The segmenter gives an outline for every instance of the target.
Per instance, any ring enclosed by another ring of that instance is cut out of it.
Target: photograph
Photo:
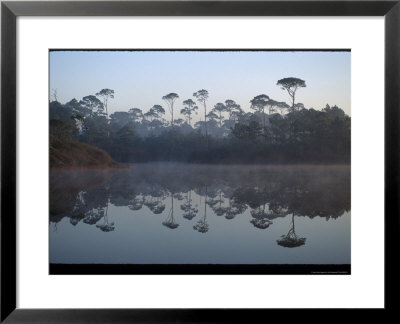
[[[49,49],[49,271],[50,275],[67,274],[308,274],[351,275],[351,50],[344,49]]]

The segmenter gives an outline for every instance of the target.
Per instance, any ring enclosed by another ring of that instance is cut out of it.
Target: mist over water
[[[350,166],[338,166],[300,165],[296,166],[218,165],[203,165],[164,163],[132,164],[130,169],[78,171],[54,171],[50,173],[50,263],[191,264],[350,264]]]

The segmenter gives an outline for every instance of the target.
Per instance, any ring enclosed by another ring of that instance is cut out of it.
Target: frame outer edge
[[[179,0],[157,1],[108,1],[51,1],[6,1],[7,6],[18,16],[136,16],[384,16],[398,0],[354,0],[350,1],[342,0],[274,0],[261,1],[247,0],[232,1],[210,0],[199,0],[185,1]]]
[[[1,2],[1,93],[1,157],[2,161],[1,174],[1,238],[0,242],[1,254],[1,292],[0,296],[1,310],[1,323],[10,313],[11,315],[5,322],[13,322],[18,321],[29,322],[35,318],[46,322],[51,316],[52,310],[26,310],[16,309],[16,219],[12,216],[16,215],[16,57],[16,16],[20,15],[19,10],[10,6],[11,2]],[[399,213],[400,209],[399,182],[399,160],[400,154],[399,135],[400,116],[399,112],[400,96],[400,2],[395,5],[386,15],[385,20],[385,217],[385,251],[391,241],[390,237],[398,237],[400,224]],[[393,292],[398,287],[394,283],[399,283],[395,273],[396,267],[388,268],[388,256],[385,252],[385,281],[392,283],[384,286],[389,289],[385,290],[385,307],[396,308],[395,301],[389,302],[389,290]],[[64,312],[80,313],[85,316],[85,310],[53,310],[60,315]],[[84,317],[77,316],[81,318],[77,322],[84,322]],[[62,322],[59,316],[55,322]]]
[[[1,322],[16,309],[16,15],[2,2],[1,7],[1,113],[1,222],[1,294],[0,298],[1,302]]]
[[[393,251],[389,252],[388,248],[393,248],[393,243],[392,239],[400,237],[400,202],[399,187],[400,127],[400,114],[399,110],[400,106],[400,1],[388,13],[385,18],[385,288],[385,308],[395,309],[398,306],[393,298],[395,295],[399,282],[398,274],[396,274],[397,267],[393,264],[389,264],[389,259],[393,258]]]

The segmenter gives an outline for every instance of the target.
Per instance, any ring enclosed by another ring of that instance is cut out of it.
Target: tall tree
[[[116,111],[110,115],[110,125],[113,125],[118,127],[119,128],[120,128],[128,124],[130,120],[129,119],[129,113],[127,112]]]
[[[224,118],[223,114],[226,110],[226,106],[222,103],[218,103],[216,104],[215,104],[212,110],[213,114],[214,112],[215,114],[219,124],[219,127],[222,127],[222,122]]]
[[[260,136],[262,131],[257,121],[250,121],[248,125],[247,125],[243,123],[236,123],[234,127],[232,129],[232,134],[237,138],[242,140],[247,141],[255,142],[258,136]]]
[[[185,121],[181,118],[176,119],[174,120],[174,124],[179,125],[177,126],[182,126],[184,122]]]
[[[228,112],[229,116],[229,120],[233,119],[231,118],[236,118],[236,116],[242,113],[243,113],[243,111],[240,106],[240,105],[235,102],[234,100],[228,99],[225,102],[226,111]]]
[[[263,132],[265,138],[266,131],[265,112],[265,107],[268,106],[268,103],[270,99],[267,95],[263,94],[262,94],[255,97],[250,101],[251,105],[251,108],[257,111],[262,115],[263,125]]]
[[[290,106],[285,102],[278,102],[277,101],[276,106],[279,111],[281,115],[284,115],[282,114],[290,108]]]
[[[148,121],[152,122],[151,121],[156,118],[156,114],[151,108],[150,110],[145,113],[144,112],[144,116]]]
[[[293,111],[297,111],[301,110],[306,108],[305,107],[303,103],[296,103],[293,107]]]
[[[64,105],[65,109],[66,107],[70,112],[70,117],[73,122],[74,125],[76,126],[80,133],[85,129],[85,120],[86,118],[89,114],[89,110],[84,107],[74,98]]]
[[[130,116],[130,118],[134,121],[132,122],[137,122],[143,119],[143,113],[141,109],[137,108],[130,108],[128,112]]]
[[[158,120],[160,120],[165,113],[165,109],[160,105],[155,105],[150,109],[153,113],[154,117]]]
[[[92,95],[88,95],[88,96],[83,97],[80,103],[82,106],[90,110],[90,117],[92,117],[94,112],[95,113],[102,112],[104,108],[103,105],[103,104],[96,96]]]
[[[165,101],[166,101],[167,104],[171,114],[171,126],[173,126],[174,122],[174,116],[173,118],[174,110],[174,102],[175,102],[177,98],[179,98],[178,94],[174,93],[170,93],[166,95],[161,98]]]
[[[268,101],[269,113],[270,115],[275,112],[276,112],[278,108],[281,113],[282,114],[284,110],[288,109],[290,107],[284,102],[278,102],[272,99],[269,99]]]
[[[54,101],[58,102],[58,96],[57,89],[52,89],[52,96]]]
[[[279,85],[280,86],[282,90],[286,90],[291,98],[292,100],[292,110],[294,110],[295,103],[295,99],[296,91],[299,89],[297,88],[306,87],[305,81],[298,78],[290,77],[286,78],[284,78],[277,81],[277,85]]]
[[[107,89],[103,89],[97,93],[96,94],[97,97],[101,97],[103,100],[103,104],[106,110],[106,114],[107,120],[109,119],[108,116],[108,101],[110,98],[114,98],[114,90],[109,89],[105,88]]]
[[[181,109],[181,114],[182,114],[186,117],[187,117],[189,125],[191,126],[191,115],[197,111],[198,110],[198,106],[196,106],[194,101],[192,99],[188,99],[184,101],[183,102],[184,107],[185,108]]]
[[[203,89],[193,93],[193,96],[202,104],[204,108],[205,128],[206,140],[206,144],[208,148],[208,142],[207,123],[207,112],[206,103],[208,99],[209,95],[208,91],[204,89]]]
[[[217,114],[212,110],[207,114],[207,117],[209,121],[209,122],[214,121],[216,124],[218,119],[219,118]]]

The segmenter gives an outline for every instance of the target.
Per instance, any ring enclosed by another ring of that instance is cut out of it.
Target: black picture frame
[[[241,316],[255,318],[266,315],[267,309],[254,309],[250,310],[238,309],[206,309],[199,310],[187,309],[16,309],[17,292],[16,287],[16,212],[17,208],[16,195],[16,137],[17,133],[16,116],[16,19],[20,16],[385,16],[385,22],[385,307],[386,311],[396,309],[395,293],[398,281],[393,259],[398,252],[394,248],[398,246],[396,240],[399,236],[399,205],[397,201],[399,197],[399,148],[400,60],[400,1],[291,1],[121,1],[82,2],[70,1],[2,1],[1,6],[1,320],[10,323],[75,323],[98,322],[105,323],[152,322],[237,322]],[[378,316],[382,315],[381,309]]]

